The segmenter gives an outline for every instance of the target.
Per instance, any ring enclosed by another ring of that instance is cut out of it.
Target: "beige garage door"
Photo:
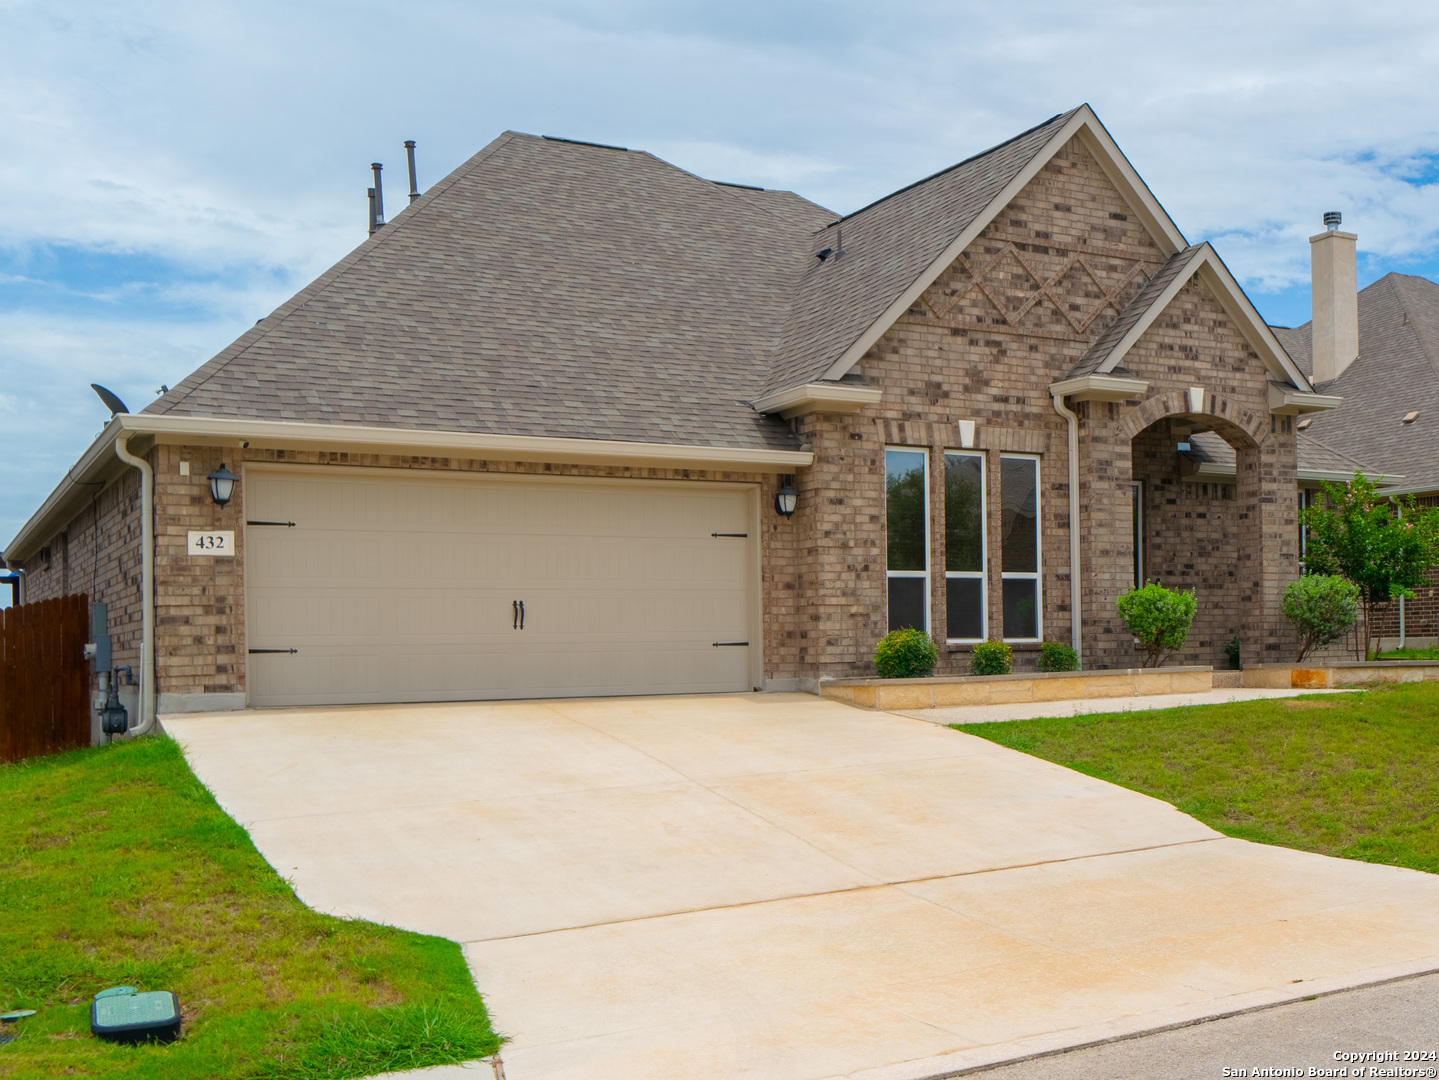
[[[376,470],[311,472],[250,469],[245,473],[245,567],[249,697],[254,706],[456,700],[559,696],[751,690],[755,583],[755,495],[752,486],[512,477],[457,478]]]

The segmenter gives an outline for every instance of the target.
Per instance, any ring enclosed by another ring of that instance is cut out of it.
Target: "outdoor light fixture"
[[[212,499],[218,506],[224,507],[232,497],[238,478],[227,469],[223,462],[220,467],[208,477]]]
[[[775,497],[774,504],[775,509],[778,514],[788,519],[794,514],[797,504],[798,496],[792,485],[791,478],[786,478]]]

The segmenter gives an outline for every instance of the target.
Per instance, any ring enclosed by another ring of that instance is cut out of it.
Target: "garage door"
[[[526,697],[750,690],[755,581],[755,496],[753,486],[519,477],[457,478],[376,470],[296,472],[249,469],[245,477],[245,561],[249,699],[254,706],[490,699]]]

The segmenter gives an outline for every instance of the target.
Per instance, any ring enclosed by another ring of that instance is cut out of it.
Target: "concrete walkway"
[[[1087,699],[1058,702],[1027,702],[995,705],[948,707],[899,712],[898,714],[943,725],[985,723],[1037,718],[1155,710],[1197,705],[1221,704],[1280,698],[1292,698],[1317,694],[1353,693],[1358,691],[1346,689],[1317,690],[1219,688],[1199,693]]]
[[[1439,878],[1225,839],[1165,804],[935,725],[792,694],[271,711],[166,720],[198,773],[309,905],[459,939],[501,1032],[508,1080],[915,1079],[1439,966]],[[488,1065],[430,1072],[431,1078],[487,1075]]]

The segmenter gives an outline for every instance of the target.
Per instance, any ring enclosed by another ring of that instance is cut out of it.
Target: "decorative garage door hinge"
[[[295,648],[252,648],[247,650],[248,654],[287,654],[292,655],[297,654],[299,650]]]
[[[246,520],[246,526],[262,526],[285,527],[292,528],[296,527],[296,523],[292,521],[276,521]]]
[[[712,643],[712,647],[747,647],[750,643],[747,641],[732,641],[730,642],[716,642]]]

